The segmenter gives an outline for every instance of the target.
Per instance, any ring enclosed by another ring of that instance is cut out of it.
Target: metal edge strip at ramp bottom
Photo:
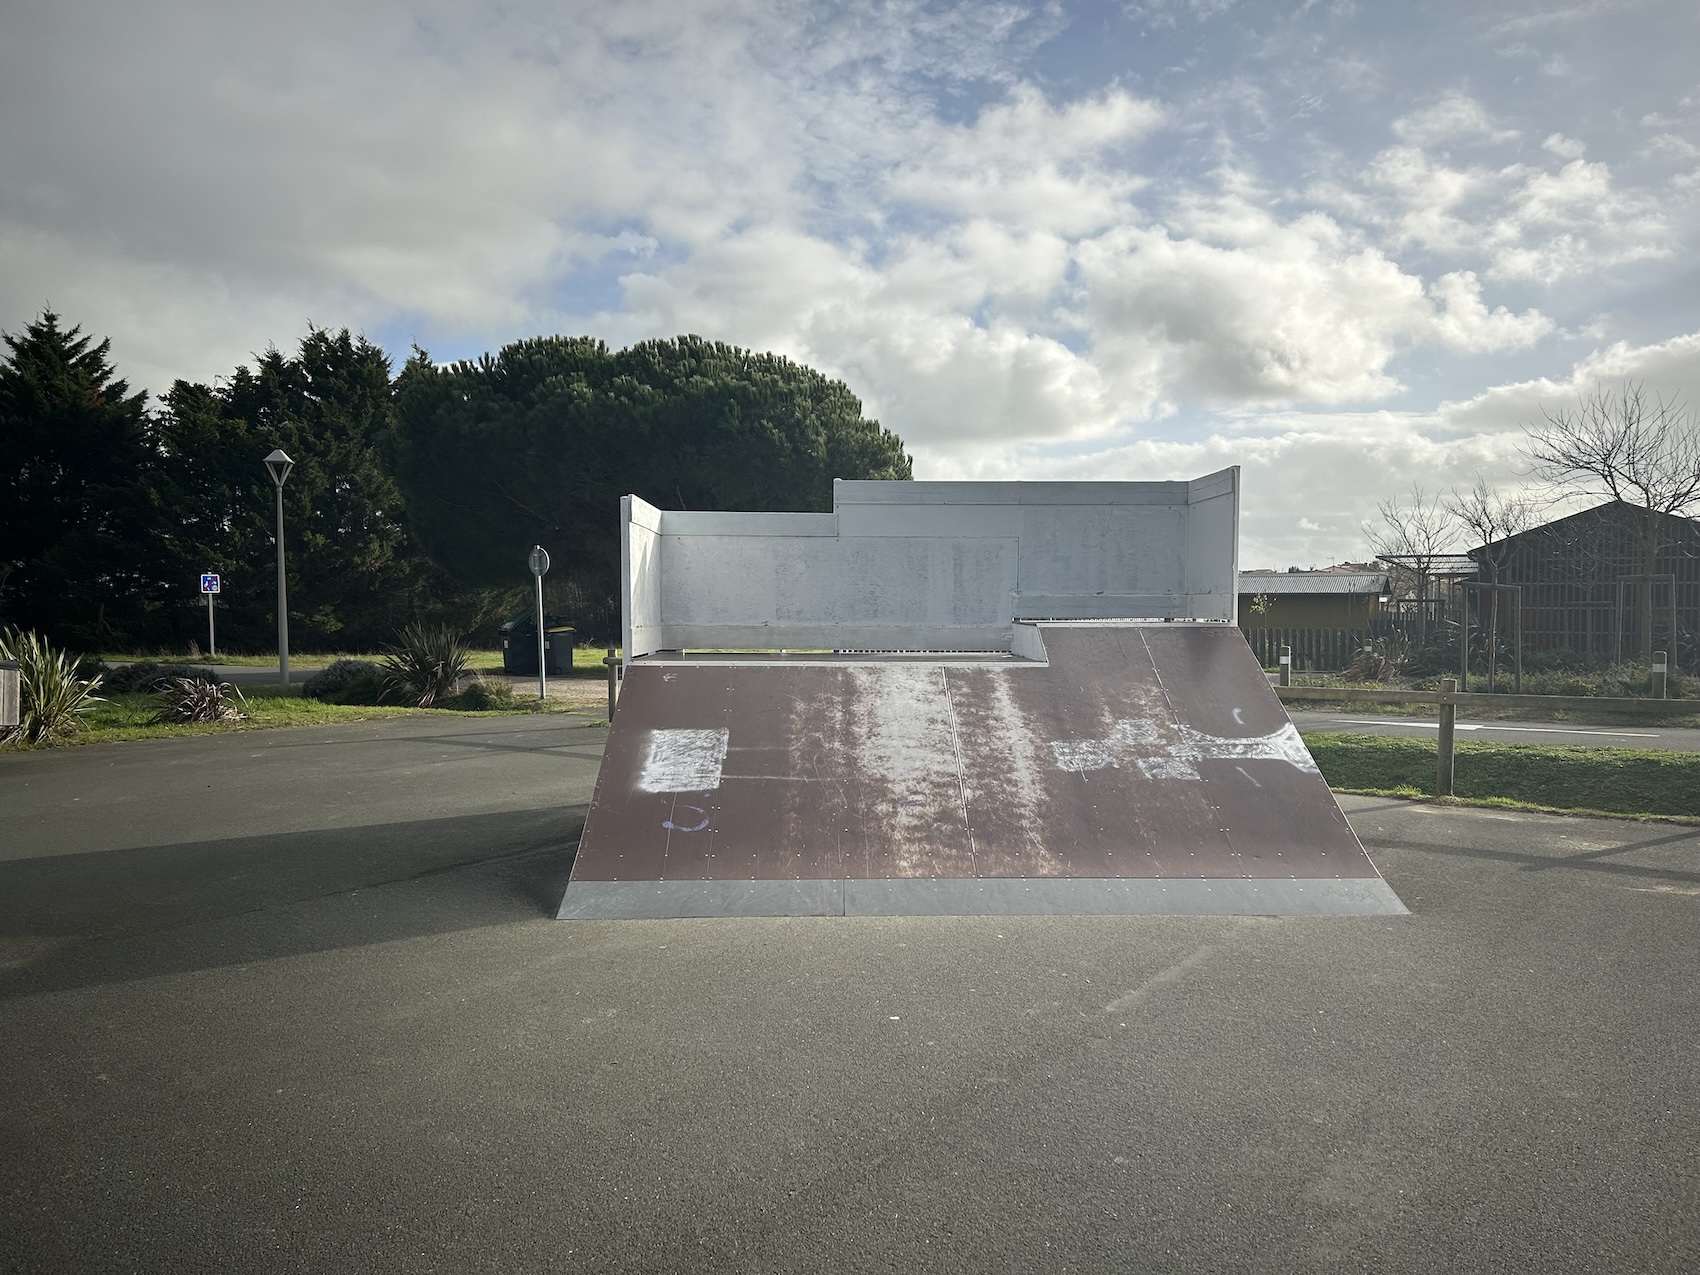
[[[567,890],[556,919],[646,919],[727,917],[1048,915],[1327,916],[1404,915],[1408,910],[1381,878],[1300,880],[1262,879],[1019,878],[1011,879],[851,879],[633,882],[573,882]]]

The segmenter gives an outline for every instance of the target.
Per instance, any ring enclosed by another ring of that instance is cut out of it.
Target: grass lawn
[[[522,700],[513,709],[489,712],[383,706],[333,705],[295,695],[280,695],[271,688],[250,688],[244,692],[243,721],[159,725],[149,724],[160,705],[159,697],[148,694],[110,695],[84,715],[81,730],[47,744],[6,746],[8,750],[236,732],[289,726],[331,724],[410,715],[497,717],[518,713],[574,711],[563,707],[539,708],[535,700]]]
[[[179,653],[105,652],[99,657],[109,664],[133,663],[149,660],[165,665],[177,665],[276,668],[278,661],[275,654],[247,655],[219,654],[216,658],[204,655],[191,656]],[[291,652],[291,669],[313,669],[326,667],[337,660],[346,658],[373,661],[381,659],[382,653],[341,653],[324,654]],[[574,675],[605,675],[604,657],[606,648],[580,647],[574,650]],[[473,649],[469,654],[469,671],[496,674],[502,671],[503,656],[500,648]]]
[[[151,661],[164,665],[187,665],[202,667],[214,665],[234,667],[265,667],[276,668],[278,663],[276,655],[235,655],[222,652],[215,657],[204,654],[188,655],[180,653],[136,652],[102,652],[98,657],[108,664],[125,664]],[[342,654],[291,654],[291,667],[310,668],[323,667],[340,658],[345,658]],[[376,658],[371,656],[355,655],[347,658]]]
[[[1628,725],[1655,720],[1650,715],[1632,710],[1624,712],[1601,709],[1553,709],[1471,705],[1463,712],[1473,721],[1567,722],[1582,725]],[[1395,717],[1434,720],[1438,717],[1438,706],[1433,704],[1385,703],[1371,697],[1360,701],[1291,701],[1284,705],[1291,712],[1334,713],[1347,716]],[[1700,727],[1700,710],[1692,713],[1657,713],[1658,725],[1672,727]]]
[[[1460,742],[1455,745],[1454,787],[1457,798],[1473,803],[1618,814],[1700,818],[1700,754],[1652,750]],[[1435,796],[1436,747],[1433,741],[1389,736],[1307,733],[1304,738],[1330,788],[1347,792],[1412,797]]]

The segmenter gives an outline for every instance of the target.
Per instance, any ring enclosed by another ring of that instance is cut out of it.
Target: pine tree
[[[110,343],[62,326],[58,315],[46,309],[19,334],[1,334],[8,350],[0,362],[0,605],[7,622],[38,629],[60,640],[93,647],[127,640],[134,619],[157,605],[142,549],[147,519],[146,477],[157,455],[150,430],[145,391],[133,394],[109,363]]]

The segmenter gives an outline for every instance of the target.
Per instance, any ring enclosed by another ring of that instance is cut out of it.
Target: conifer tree
[[[62,326],[59,315],[46,309],[19,334],[2,334],[7,350],[0,358],[0,577],[0,605],[6,621],[91,648],[130,637],[135,620],[157,604],[141,546],[149,519],[145,481],[158,453],[151,435],[145,392],[133,393],[109,361],[110,343]]]

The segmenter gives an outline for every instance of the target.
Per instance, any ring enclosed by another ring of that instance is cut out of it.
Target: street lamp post
[[[284,541],[283,486],[295,462],[281,449],[276,449],[265,458],[264,463],[274,483],[276,494],[277,596],[278,645],[280,668],[280,685],[286,693],[288,685],[288,640],[286,575]]]

